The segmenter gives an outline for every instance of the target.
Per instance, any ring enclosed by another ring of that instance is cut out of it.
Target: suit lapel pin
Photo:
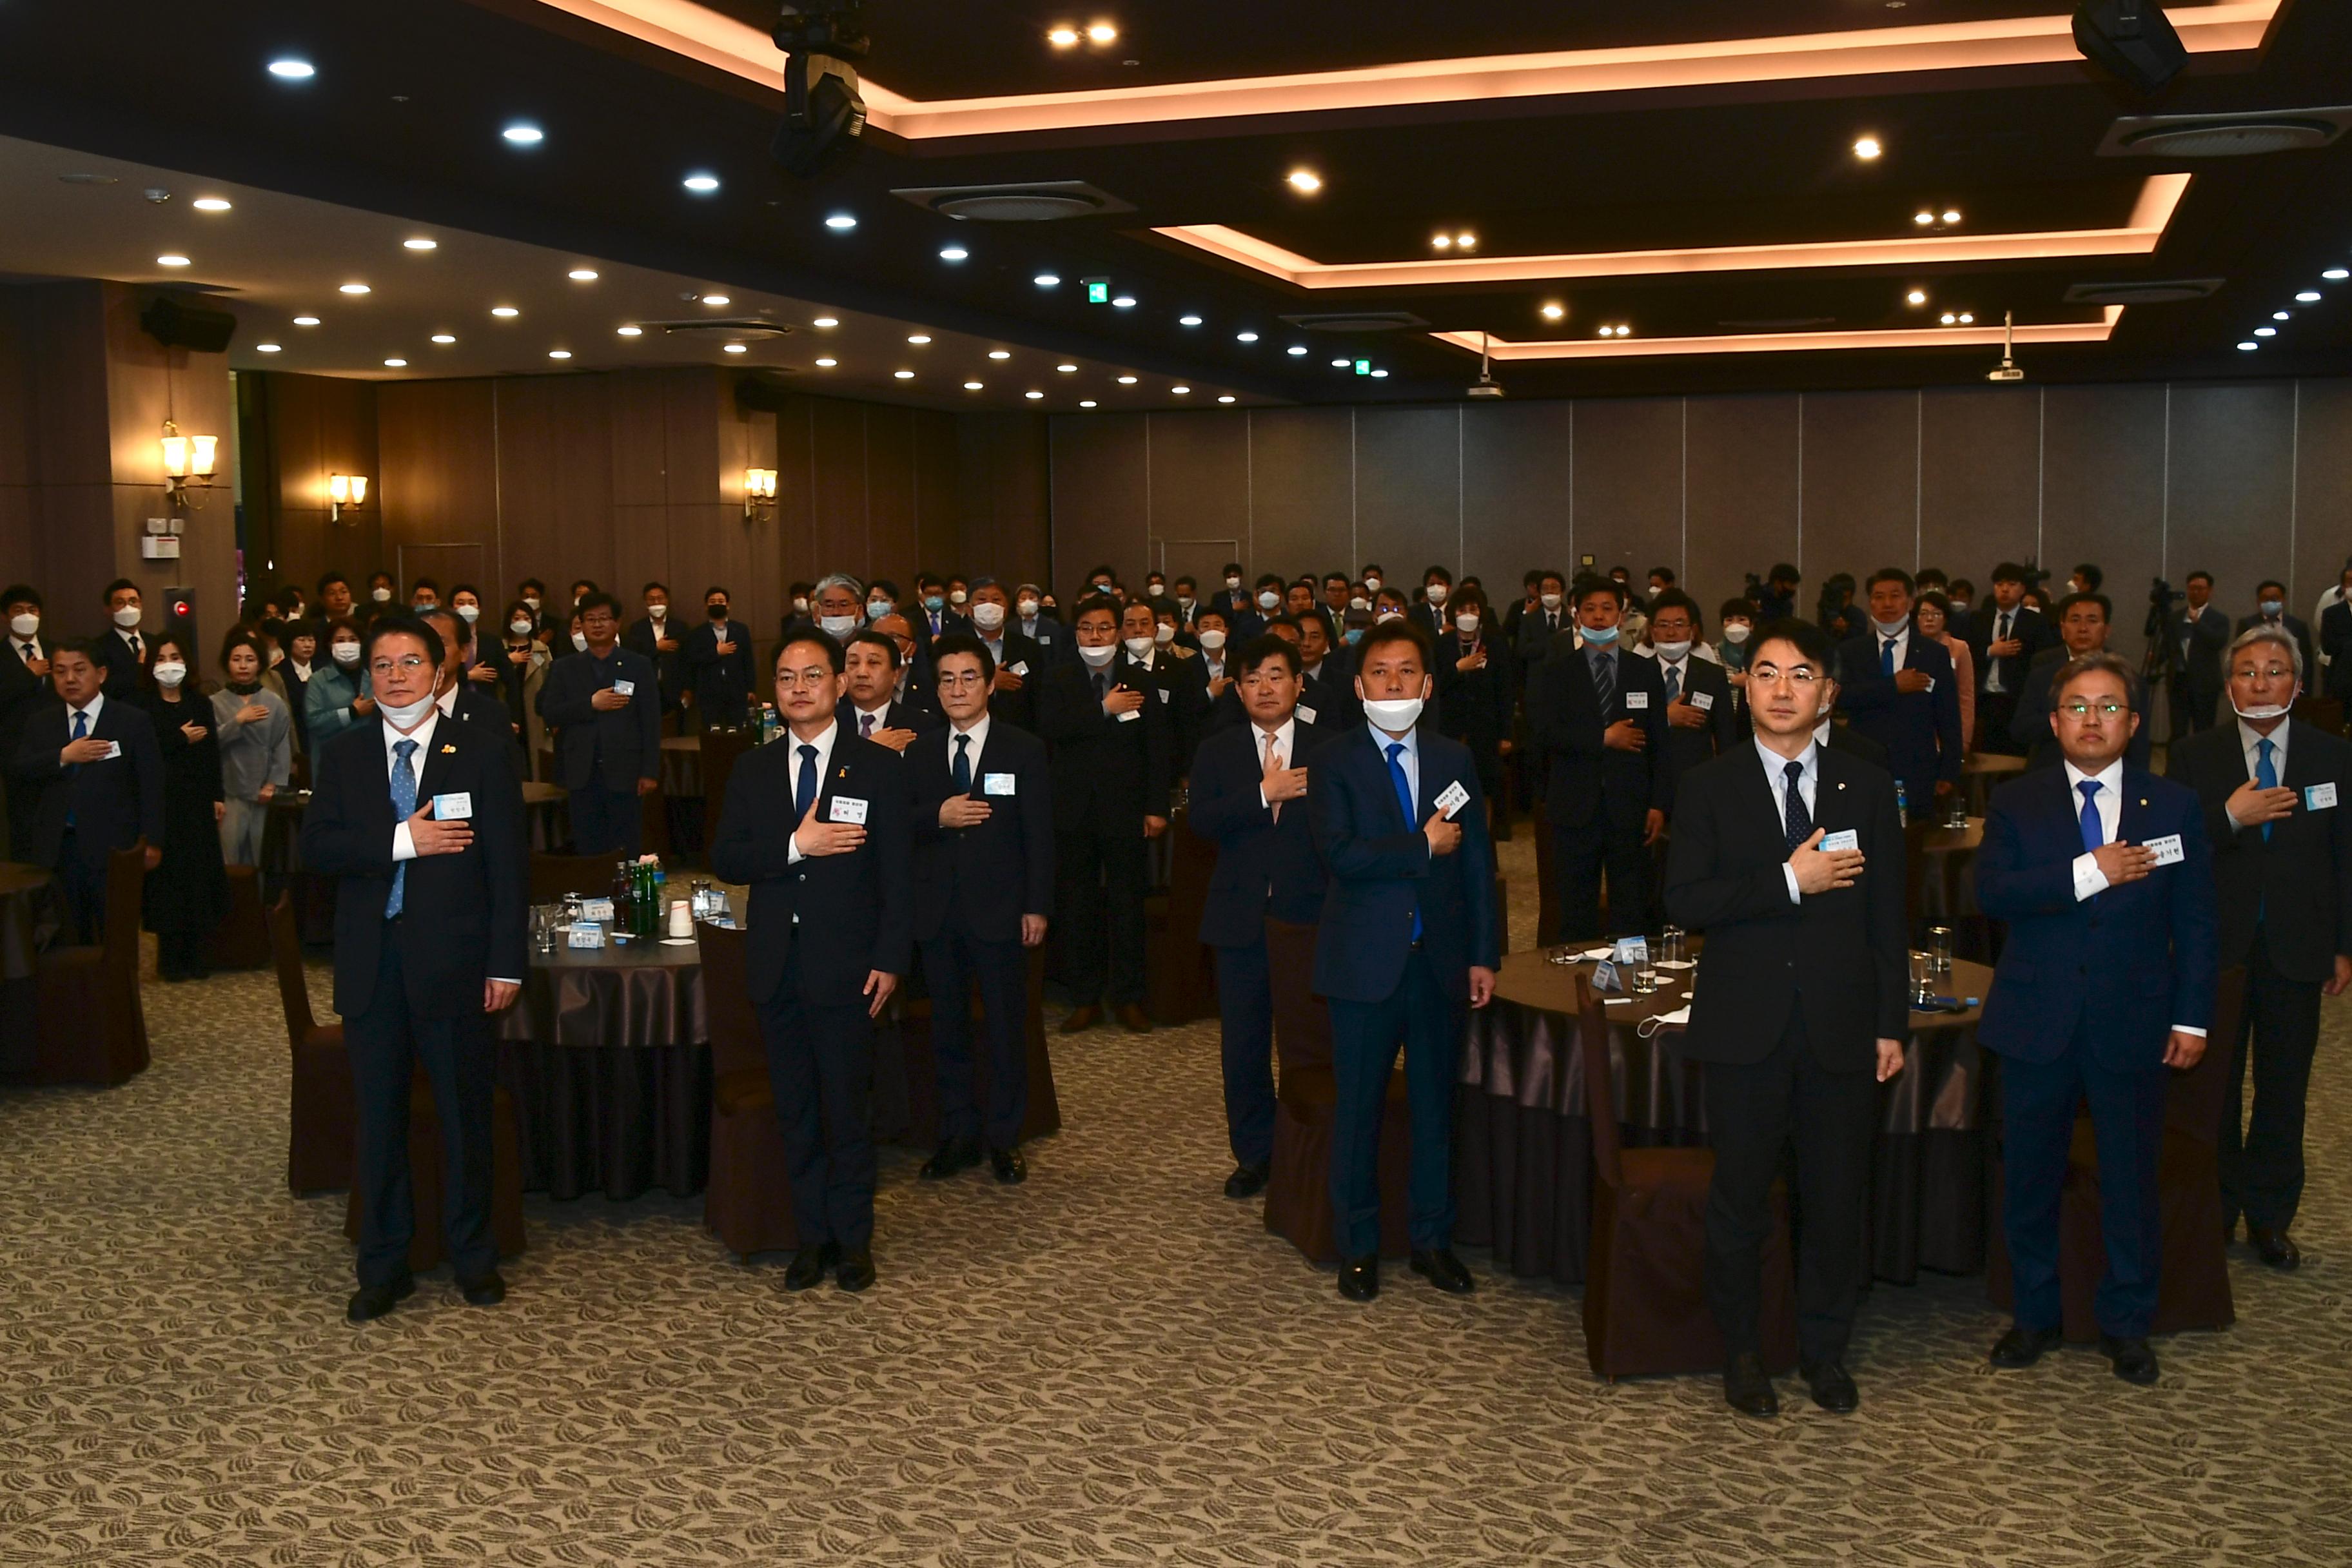
[[[442,754],[454,754],[457,749],[453,743],[446,743],[440,748]]]
[[[837,770],[836,776],[837,779],[845,779],[846,776],[846,770],[845,765]]]
[[[1843,792],[1846,787],[1845,782],[1841,781],[1836,784],[1837,790]]]
[[[2146,798],[2143,797],[2138,800],[2137,805],[2142,807],[2146,807],[2148,804]]]

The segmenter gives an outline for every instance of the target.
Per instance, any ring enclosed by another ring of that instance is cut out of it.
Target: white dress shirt
[[[787,809],[799,792],[803,765],[813,765],[815,770],[816,783],[809,808],[814,814],[824,793],[824,783],[840,727],[837,722],[829,721],[820,734],[805,742],[788,729],[780,742],[788,747],[791,762],[789,788],[784,802]],[[804,857],[795,837],[788,847],[788,864],[798,864]],[[815,755],[813,762],[801,756],[801,748],[803,744],[814,747]]]
[[[84,707],[78,709],[68,707],[65,715],[65,732],[67,742],[73,738],[74,716],[79,713],[87,715],[88,721],[85,730],[85,738],[95,735],[97,725],[106,700],[102,690],[93,695]]]
[[[22,661],[28,663],[47,658],[43,650],[38,632],[29,637],[19,637],[11,633],[7,639]]]
[[[1898,672],[1906,668],[1909,630],[1908,623],[1891,637],[1874,622],[1871,626],[1874,644],[1872,656],[1874,663],[1883,663],[1885,657],[1885,651],[1890,643],[1893,647],[1893,668]]]
[[[2103,843],[2115,843],[2118,837],[2124,762],[2119,758],[2098,775],[2085,774],[2068,761],[2063,765],[2075,817],[2080,816],[2081,784],[2095,778],[2099,786],[2092,799],[2100,815]],[[2077,902],[2095,896],[2111,885],[2098,867],[2094,855],[2086,851],[2073,861],[2073,881]],[[2172,1031],[2205,1038],[2207,1030],[2176,1023]]]
[[[952,779],[957,737],[968,737],[970,742],[963,748],[971,778],[975,783],[982,782],[981,761],[991,728],[992,716],[984,708],[980,716],[966,729],[957,727],[951,720],[948,751],[950,774]]]
[[[1801,765],[1798,786],[1810,820],[1819,826],[1815,808],[1818,796],[1820,748],[1827,721],[1815,731],[1815,738],[1798,759],[1789,759],[1766,746],[1759,736],[1755,747],[1764,768],[1780,821],[1787,820],[1787,764],[1793,760]],[[1784,860],[1784,876],[1791,903],[1801,902],[1801,894],[1792,864]]]
[[[1253,722],[1251,727],[1256,746],[1262,775],[1268,758],[1269,737],[1274,751],[1280,752],[1285,769],[1297,767],[1297,721],[1294,714],[1270,731]],[[1265,795],[1262,778],[1259,793],[1261,805],[1271,810],[1274,805]],[[1416,772],[1409,765],[1407,776],[1417,779]],[[1376,731],[1376,739],[1381,739],[1384,732]],[[1410,761],[1411,752],[1401,761]]]
[[[1651,655],[1658,665],[1663,684],[1668,673],[1672,672],[1677,700],[1686,701],[1688,697],[1688,666],[1693,654],[1686,652],[1681,659],[1668,659],[1653,648]]]

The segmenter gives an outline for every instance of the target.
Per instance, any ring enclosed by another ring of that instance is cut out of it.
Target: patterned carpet
[[[2165,1342],[2162,1385],[2128,1389],[2093,1353],[2068,1351],[2028,1374],[1994,1374],[1983,1353],[2001,1325],[1972,1279],[1879,1289],[1866,1306],[1854,1362],[1865,1404],[1846,1420],[1817,1413],[1789,1382],[1778,1423],[1738,1422],[1710,1378],[1603,1386],[1586,1369],[1573,1295],[1481,1272],[1479,1293],[1459,1301],[1398,1270],[1370,1308],[1355,1307],[1217,1188],[1225,1171],[1213,1025],[1138,1037],[1101,1031],[1055,1047],[1066,1131],[1032,1148],[1029,1184],[1000,1190],[976,1171],[942,1188],[915,1182],[913,1155],[885,1156],[875,1290],[784,1295],[776,1264],[738,1267],[699,1228],[698,1202],[530,1204],[530,1244],[502,1310],[464,1308],[444,1271],[391,1319],[354,1331],[341,1320],[351,1279],[341,1200],[284,1194],[285,1050],[273,984],[261,973],[146,990],[155,1066],[122,1089],[0,1093],[0,1563],[731,1563],[812,1559],[944,1565],[1563,1563],[1659,1565],[1789,1563],[2273,1565],[2352,1563],[2352,1320],[2337,1270],[2348,1249],[2347,1006],[2332,1005],[2316,1091],[2305,1270],[2281,1278],[2238,1256],[2239,1327]]]

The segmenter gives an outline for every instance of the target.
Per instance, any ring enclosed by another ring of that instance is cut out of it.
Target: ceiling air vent
[[[2097,151],[2101,156],[2147,156],[2170,160],[2241,156],[2325,147],[2336,141],[2352,122],[2352,105],[2323,108],[2200,114],[2126,116],[2114,121]]]
[[[1286,315],[1280,318],[1285,322],[1307,331],[1347,333],[1426,330],[1430,323],[1408,311],[1357,311],[1353,312],[1315,313]]]
[[[693,333],[721,336],[733,339],[782,337],[792,332],[792,326],[761,318],[691,318],[675,321],[648,321],[640,323],[643,327],[670,334]]]
[[[1133,212],[1135,207],[1081,180],[1021,184],[896,189],[892,194],[933,212],[954,219],[997,223],[1053,221],[1099,215]]]
[[[2223,286],[2224,279],[2206,278],[2082,283],[2069,287],[2063,299],[2068,303],[2129,306],[2179,302],[2210,297]]]

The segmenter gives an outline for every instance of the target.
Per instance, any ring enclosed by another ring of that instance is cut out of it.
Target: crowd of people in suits
[[[1214,582],[1096,567],[1066,606],[1040,584],[921,574],[913,595],[840,573],[799,584],[769,652],[714,585],[691,627],[649,582],[635,616],[587,579],[560,605],[526,580],[487,629],[478,589],[374,576],[255,594],[205,690],[184,625],[151,631],[136,584],[110,584],[98,636],[45,641],[37,590],[8,587],[0,721],[14,855],[56,868],[73,927],[93,940],[110,851],[143,842],[164,977],[199,974],[226,864],[252,864],[269,803],[300,757],[314,790],[299,828],[303,864],[339,881],[335,984],[360,1089],[363,1232],[352,1319],[379,1317],[407,1293],[407,1078],[421,1060],[446,1110],[448,1247],[468,1301],[503,1298],[488,1238],[488,1021],[521,983],[528,881],[520,786],[551,757],[580,854],[635,856],[666,727],[746,725],[772,703],[777,736],[740,761],[708,847],[712,872],[748,888],[749,985],[766,1040],[801,1244],[784,1284],[872,1285],[876,1158],[866,1123],[873,1026],[918,959],[930,994],[981,999],[932,1011],[943,1132],[921,1175],[1025,1180],[1023,1026],[1029,955],[1054,934],[1070,1035],[1108,1023],[1146,1033],[1144,910],[1156,846],[1177,819],[1216,851],[1199,939],[1214,952],[1233,1198],[1265,1190],[1275,1121],[1267,918],[1317,925],[1313,988],[1329,1007],[1338,1101],[1329,1185],[1345,1298],[1378,1295],[1377,1130],[1400,1052],[1412,1134],[1411,1267],[1447,1292],[1475,1289],[1452,1247],[1451,1078],[1465,1011],[1487,1005],[1503,956],[1492,847],[1519,826],[1546,833],[1557,910],[1538,941],[1580,944],[1679,922],[1708,942],[1681,1052],[1709,1066],[1708,1300],[1727,1342],[1727,1399],[1754,1415],[1778,1408],[1758,1342],[1758,1277],[1773,1181],[1795,1150],[1801,1370],[1817,1404],[1845,1411],[1874,1088],[1905,1068],[1904,819],[1958,790],[1972,751],[2024,757],[2026,771],[1993,795],[1977,869],[1980,907],[2008,931],[1979,1037],[2000,1058],[2016,1321],[1991,1358],[2021,1368],[2057,1342],[2056,1212],[2075,1105],[2087,1102],[2097,1134],[2108,1265],[2097,1312],[2118,1375],[2154,1380],[2155,1148],[2167,1073],[2200,1058],[2221,966],[2247,972],[2240,1037],[2221,1163],[2227,1209],[2266,1264],[2294,1268],[2304,1107],[2322,999],[2352,986],[2352,853],[2337,803],[2352,763],[2342,736],[2290,712],[2303,693],[2352,694],[2352,567],[2316,611],[2317,639],[2269,582],[2233,625],[2198,571],[2137,662],[2108,650],[2115,613],[2090,563],[2055,592],[2029,566],[1996,565],[1987,596],[1937,571],[1832,577],[1802,619],[1798,569],[1779,563],[1707,616],[1672,573],[1528,571],[1509,603],[1438,564],[1406,590],[1378,567],[1289,578],[1230,563]],[[2169,691],[2168,777],[2151,773],[2151,680]]]

